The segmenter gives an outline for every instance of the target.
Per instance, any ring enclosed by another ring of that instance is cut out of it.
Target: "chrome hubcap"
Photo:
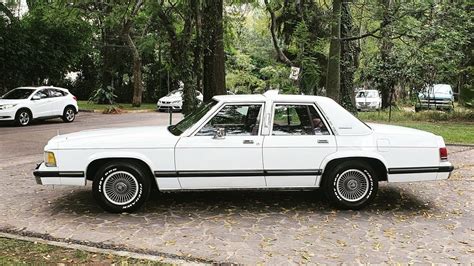
[[[26,112],[22,112],[19,116],[19,120],[20,124],[24,125],[28,124],[28,123],[30,119],[29,114]]]
[[[75,115],[73,110],[69,109],[66,111],[66,118],[68,121],[72,121],[73,120]]]
[[[116,205],[125,205],[131,203],[135,199],[138,194],[138,182],[135,177],[131,174],[127,172],[122,171],[118,171],[113,173],[106,177],[104,184],[104,194],[108,201]]]
[[[339,196],[343,199],[350,202],[355,202],[360,200],[366,196],[369,191],[369,178],[367,174],[357,169],[350,169],[345,171],[337,177],[336,184],[336,189]]]

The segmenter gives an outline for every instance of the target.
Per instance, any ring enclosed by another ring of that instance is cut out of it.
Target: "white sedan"
[[[11,90],[0,98],[0,121],[15,121],[18,126],[26,126],[30,124],[33,119],[37,119],[62,118],[64,122],[73,122],[78,111],[78,107],[76,97],[70,93],[67,89],[57,87],[45,86],[40,87],[21,87]]]
[[[157,103],[157,109],[160,111],[164,110],[173,111],[180,111],[182,110],[183,100],[183,89],[177,89],[179,90],[174,90],[169,93],[165,96],[159,99]],[[199,104],[203,102],[203,97],[202,93],[196,90],[195,92],[196,96],[197,101],[198,100]]]
[[[131,212],[140,207],[146,200],[154,187],[161,191],[236,189],[314,189],[321,188],[331,202],[342,208],[359,209],[373,200],[377,192],[379,182],[409,182],[447,179],[454,168],[447,158],[447,150],[442,137],[426,132],[402,127],[363,123],[331,99],[317,96],[280,95],[273,90],[261,95],[245,95],[217,96],[175,125],[92,130],[57,136],[51,139],[45,147],[45,158],[34,173],[38,184],[49,185],[85,185],[87,181],[92,182],[93,194],[99,205],[109,212]]]

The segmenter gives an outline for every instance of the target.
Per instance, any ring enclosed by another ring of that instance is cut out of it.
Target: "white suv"
[[[0,98],[0,121],[14,121],[20,126],[26,126],[30,124],[33,119],[37,119],[62,118],[64,122],[73,122],[78,111],[78,107],[76,97],[70,93],[67,89],[49,86],[45,86],[41,87],[21,87],[11,90]]]

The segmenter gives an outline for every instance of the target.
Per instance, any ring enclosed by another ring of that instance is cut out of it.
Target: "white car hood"
[[[169,102],[177,101],[181,101],[182,99],[181,97],[177,96],[167,96],[160,98],[159,101],[171,101]]]
[[[380,100],[379,98],[370,98],[358,97],[360,98],[355,98],[356,102],[376,102]]]
[[[19,104],[24,102],[28,100],[25,99],[0,99],[0,105],[9,104]]]
[[[79,132],[56,136],[49,141],[46,149],[104,149],[102,148],[113,149],[142,148],[167,148],[174,147],[179,137],[175,136],[169,132],[166,126],[150,126],[148,127],[133,127],[119,128],[101,129],[81,131]]]

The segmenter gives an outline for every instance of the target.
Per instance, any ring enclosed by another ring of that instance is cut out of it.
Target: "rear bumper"
[[[49,169],[45,169],[44,163],[39,163],[33,173],[37,184],[42,185],[67,185],[84,186],[86,183],[85,173],[82,171],[46,171]]]
[[[388,182],[411,182],[420,181],[441,180],[448,179],[455,167],[450,163],[443,163],[445,164],[440,166],[426,167],[418,167],[396,168],[388,168]]]

